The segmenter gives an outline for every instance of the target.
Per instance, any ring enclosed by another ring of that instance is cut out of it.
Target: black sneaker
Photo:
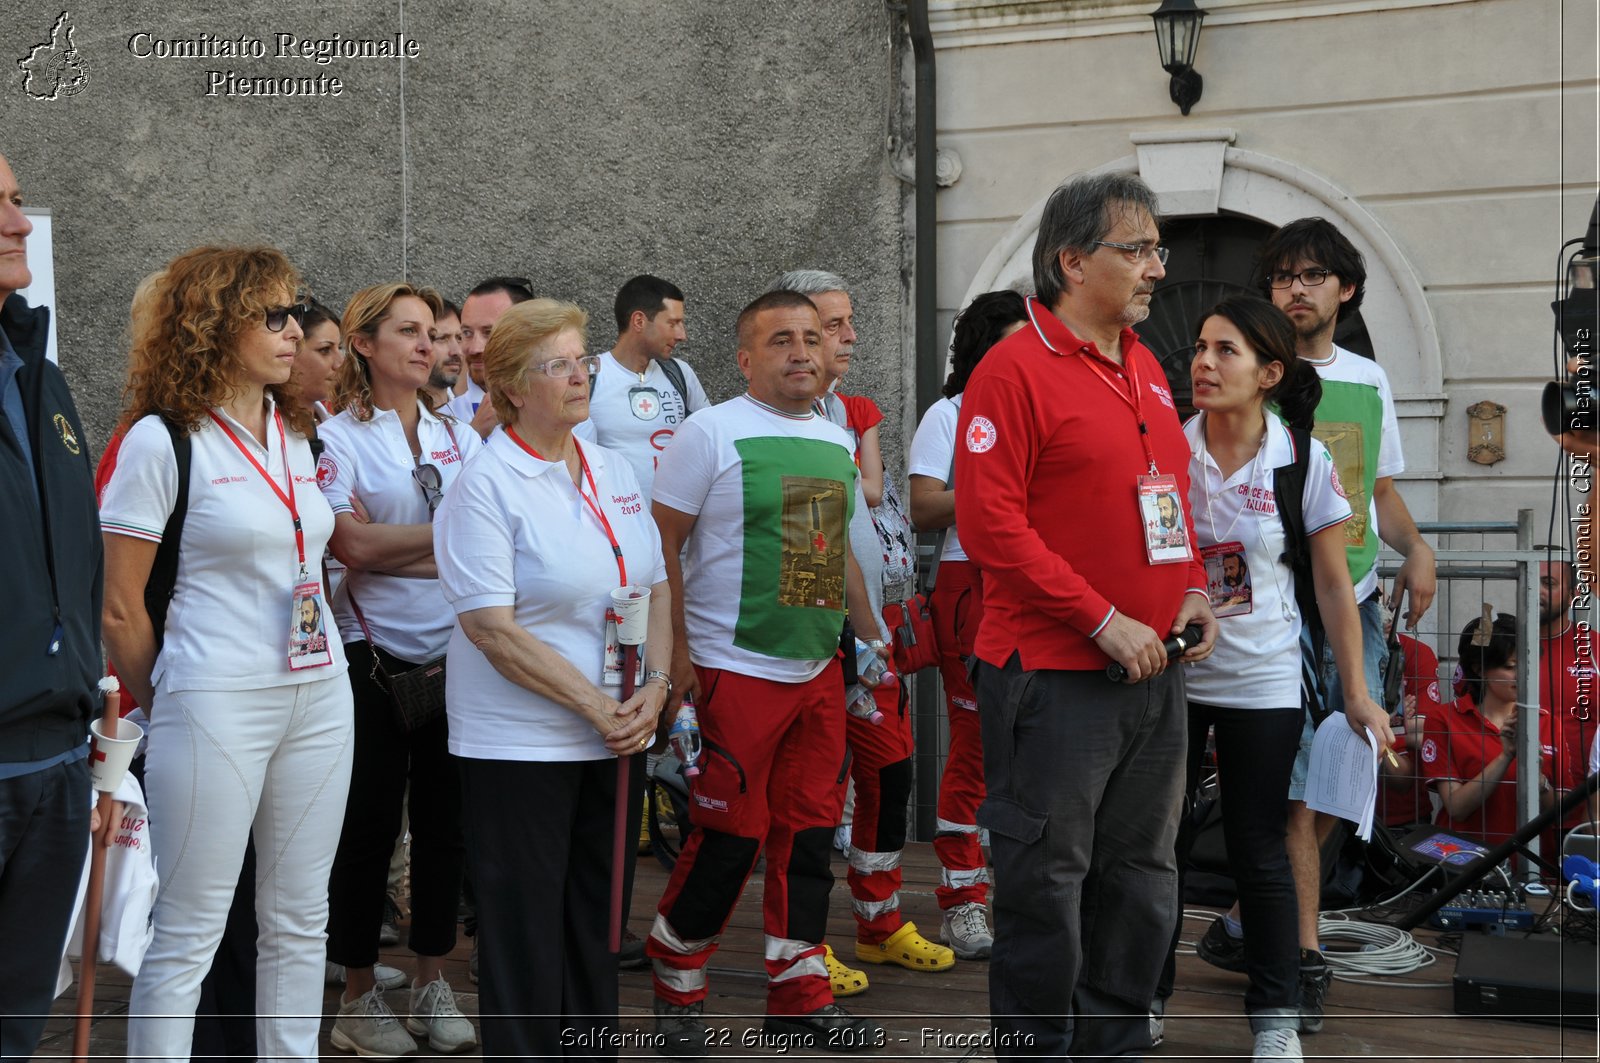
[[[392,898],[386,896],[384,903],[383,914],[379,937],[379,945],[385,947],[397,946],[399,942],[399,931],[398,927],[399,911],[397,906]]]
[[[649,962],[645,953],[645,942],[630,930],[625,930],[622,939],[618,957],[618,967],[624,969],[638,969],[646,967]]]
[[[766,1015],[762,1031],[762,1042],[785,1051],[798,1047],[810,1049],[815,1048],[839,1052],[856,1052],[879,1048],[886,1044],[887,1036],[885,1030],[873,1020],[853,1015],[840,1005],[831,1002],[813,1012],[803,1015]]]
[[[1300,955],[1299,981],[1301,994],[1300,1015],[1300,1032],[1310,1035],[1320,1032],[1323,1027],[1325,999],[1332,980],[1332,972],[1320,951],[1302,949]]]
[[[1218,917],[1208,928],[1197,947],[1198,956],[1210,965],[1226,971],[1243,973],[1246,968],[1243,936],[1236,938],[1229,934],[1223,917]]]
[[[657,997],[653,1001],[653,1011],[655,1018],[656,1049],[659,1055],[687,1059],[702,1058],[708,1055],[710,1032],[703,1018],[704,1010],[703,1001],[685,1005],[676,1005]]]

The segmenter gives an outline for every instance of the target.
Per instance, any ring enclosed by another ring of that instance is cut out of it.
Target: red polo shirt
[[[1539,650],[1540,705],[1551,712],[1558,758],[1552,781],[1559,791],[1579,786],[1587,776],[1588,754],[1596,733],[1598,673],[1594,656],[1594,631],[1570,622],[1565,630],[1557,635],[1541,639]],[[1570,828],[1587,821],[1587,810],[1581,806],[1568,817],[1563,826]]]
[[[1449,711],[1442,700],[1444,693],[1437,679],[1438,658],[1430,646],[1402,633],[1399,638],[1404,656],[1403,696],[1417,697],[1417,711],[1429,720],[1438,712]],[[1396,826],[1427,822],[1433,817],[1420,758],[1413,757],[1411,775],[1404,786],[1391,785],[1393,774],[1381,781],[1378,792],[1379,812],[1385,825]],[[1393,721],[1396,754],[1408,752],[1407,740],[1403,724],[1398,716]]]
[[[1463,697],[1428,716],[1425,737],[1419,755],[1425,777],[1462,782],[1474,780],[1501,751],[1500,729],[1484,719],[1470,698]],[[1460,819],[1452,819],[1442,807],[1435,822],[1438,826],[1461,837],[1494,844],[1514,834],[1517,827],[1516,784],[1519,761],[1513,759],[1500,782],[1480,807]],[[1543,745],[1542,772],[1548,778],[1554,766],[1554,748],[1547,742]],[[1549,712],[1539,709],[1541,736],[1548,734]]]
[[[978,657],[998,667],[1017,651],[1024,669],[1099,669],[1110,660],[1091,640],[1116,610],[1166,636],[1188,589],[1204,595],[1205,575],[1200,561],[1150,565],[1136,486],[1150,466],[1133,402],[1147,424],[1147,440],[1159,473],[1174,476],[1188,527],[1192,527],[1188,498],[1189,450],[1161,367],[1130,328],[1119,339],[1126,370],[1071,333],[1046,306],[1029,298],[1030,323],[994,347],[975,370],[963,394],[955,453],[955,481],[968,487],[956,493],[957,528],[969,559],[985,572],[985,608],[974,649]]]

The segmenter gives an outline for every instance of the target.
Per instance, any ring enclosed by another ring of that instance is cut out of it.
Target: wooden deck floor
[[[1444,955],[1434,965],[1393,980],[1386,986],[1337,981],[1331,990],[1324,1032],[1303,1040],[1307,1060],[1594,1060],[1599,1058],[1595,1031],[1456,1016],[1451,1009],[1454,956]],[[869,1057],[878,1060],[920,1057],[988,1058],[988,1050],[968,1046],[986,1029],[987,963],[965,962],[943,974],[916,973],[888,967],[870,968],[871,988],[846,1002],[855,1011],[875,1015],[890,1033],[890,1044]],[[1178,992],[1169,1005],[1165,1044],[1149,1053],[1151,1061],[1250,1059],[1251,1037],[1240,1007],[1244,978],[1209,967],[1190,952],[1179,959]],[[749,1047],[746,1036],[760,1028],[764,997],[759,881],[753,880],[735,913],[723,945],[711,964],[708,1020],[725,1046],[714,1049],[712,1059],[808,1054]],[[129,979],[103,966],[90,1052],[97,1058],[124,1058]],[[906,849],[903,911],[930,937],[936,936],[939,920],[933,894],[939,871],[929,844],[913,843]],[[651,990],[648,970],[621,973],[622,1030],[650,1031]],[[836,854],[830,940],[842,957],[850,958],[853,929],[843,884],[844,862]],[[642,858],[631,925],[646,928],[666,875],[653,859]],[[59,1002],[39,1055],[70,1055],[75,989]],[[470,944],[463,938],[446,970],[464,1012],[475,1016],[478,1000],[465,971]],[[621,1058],[656,1059],[649,1047],[623,1048]],[[1205,930],[1205,921],[1187,921],[1184,938],[1194,940]],[[402,1015],[407,1002],[404,989],[390,993],[389,1003]],[[350,1059],[328,1046],[324,1019],[323,1058]],[[384,960],[405,967],[404,951],[387,950]],[[325,1013],[337,1009],[336,989],[324,1001]],[[1432,932],[1420,931],[1417,939],[1431,944]]]

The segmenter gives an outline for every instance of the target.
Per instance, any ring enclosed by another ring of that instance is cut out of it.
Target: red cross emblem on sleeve
[[[969,423],[966,433],[966,446],[970,453],[982,453],[992,448],[996,440],[996,434],[995,427],[991,421],[981,416],[975,416]]]

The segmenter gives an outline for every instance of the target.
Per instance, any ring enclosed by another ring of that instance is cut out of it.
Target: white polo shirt
[[[953,398],[942,398],[928,408],[917,429],[909,452],[908,474],[929,477],[949,486],[952,469],[955,435],[960,406],[960,394]],[[967,556],[960,543],[957,527],[953,524],[947,528],[940,561],[966,561]]]
[[[590,414],[597,442],[624,456],[633,468],[649,505],[658,459],[688,415],[710,406],[706,395],[692,367],[680,359],[676,364],[683,370],[687,395],[680,394],[656,359],[650,359],[642,376],[622,366],[611,351],[603,352],[590,403]]]
[[[448,413],[464,424],[470,423],[485,395],[485,390],[474,382],[469,377],[465,391],[451,399],[443,408],[443,412]]]
[[[444,596],[458,614],[493,606],[512,606],[517,623],[598,685],[602,677],[606,611],[620,576],[609,538],[572,481],[564,463],[542,461],[523,450],[501,430],[493,432],[479,457],[468,465],[437,512],[434,525],[435,551]],[[450,752],[466,758],[521,761],[580,761],[610,758],[600,735],[577,712],[506,680],[467,638],[458,621],[449,640],[447,683]],[[666,579],[659,535],[630,466],[621,457],[597,445],[581,445],[604,512],[621,547],[629,584],[652,586]]]
[[[241,451],[208,417],[192,436],[188,507],[181,539],[175,592],[169,609],[163,643],[151,675],[157,690],[250,690],[319,680],[343,674],[347,663],[337,639],[329,639],[332,665],[292,672],[287,666],[292,594],[300,573],[291,513]],[[178,473],[171,440],[160,418],[148,415],[133,425],[124,438],[114,472],[102,498],[101,521],[104,531],[158,543],[177,501]],[[283,489],[287,464],[302,525],[309,578],[320,582],[320,560],[333,527],[333,514],[318,489],[309,445],[305,437],[288,430],[286,454],[269,411],[265,448],[245,428],[219,409],[214,411]]]
[[[1204,413],[1191,418],[1183,428],[1191,446],[1190,499],[1196,542],[1206,566],[1211,606],[1219,621],[1219,635],[1211,657],[1185,666],[1187,697],[1192,701],[1232,708],[1297,708],[1301,705],[1300,618],[1292,570],[1282,562],[1286,539],[1275,499],[1273,470],[1295,460],[1291,433],[1278,417],[1268,410],[1266,441],[1256,456],[1225,479],[1204,446]],[[1308,536],[1351,519],[1351,512],[1327,448],[1313,437],[1301,507]]]
[[[317,481],[334,514],[354,512],[350,496],[358,497],[374,524],[427,524],[430,520],[425,493],[413,475],[416,464],[396,410],[377,410],[369,421],[361,421],[348,408],[318,429],[325,448],[317,467]],[[424,663],[445,653],[454,617],[436,579],[400,577],[348,568],[335,597],[335,614],[342,637],[352,643],[365,638],[348,596],[354,592],[376,645],[407,662]],[[418,436],[423,462],[439,468],[444,491],[448,493],[467,460],[483,446],[470,426],[443,421],[418,400]]]

